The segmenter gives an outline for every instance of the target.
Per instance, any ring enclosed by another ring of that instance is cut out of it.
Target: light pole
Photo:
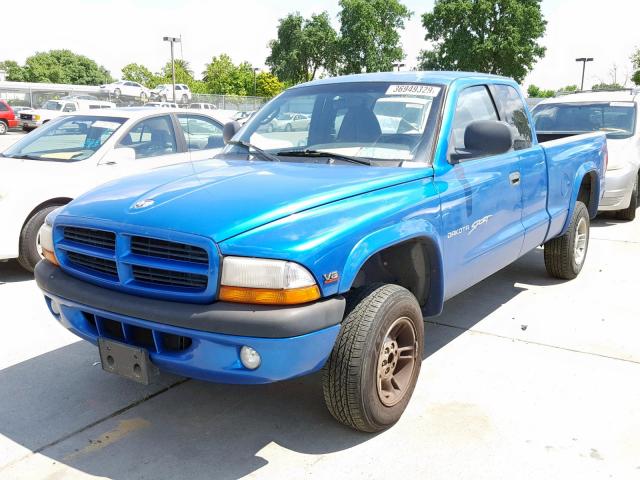
[[[399,69],[405,66],[405,64],[403,63],[397,62],[392,64],[395,69],[396,67],[398,72],[401,70]]]
[[[588,57],[579,57],[581,58],[576,58],[576,62],[582,62],[583,64],[582,75],[581,86],[580,90],[583,91],[584,89],[584,79],[585,73],[586,63],[594,60],[594,58]]]
[[[253,92],[254,98],[257,94],[257,79],[256,75],[257,73],[260,69],[256,67],[254,67],[253,69],[253,73],[254,87]]]
[[[175,79],[175,75],[174,52],[174,43],[181,43],[181,38],[177,37],[172,37],[164,36],[163,41],[170,42],[171,58],[172,81],[173,91],[172,95],[174,104],[176,102],[175,87],[176,82]]]

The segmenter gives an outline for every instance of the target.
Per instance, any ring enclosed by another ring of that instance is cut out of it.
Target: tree
[[[532,84],[527,88],[527,93],[528,97],[533,98],[550,98],[555,96],[556,92],[553,90],[543,90],[537,86]]]
[[[577,92],[578,90],[578,86],[576,85],[568,85],[570,86],[565,86],[565,87],[561,89],[561,91],[568,92]]]
[[[411,17],[412,12],[405,6],[397,0],[340,0],[341,9],[339,16],[341,24],[340,31],[339,50],[342,64],[341,73],[352,73],[384,71],[392,71],[393,63],[403,59],[405,55],[401,46],[399,30],[404,29],[405,21]]]
[[[592,86],[592,90],[621,90],[625,87],[617,83],[610,83],[600,82],[602,83],[595,84]]]
[[[634,84],[640,86],[640,47],[632,54],[631,59],[634,71],[635,70],[631,77]]]
[[[22,67],[16,62],[12,60],[7,60],[0,63],[0,70],[4,70],[6,73],[6,81],[24,81],[24,72]]]
[[[267,72],[260,72],[256,77],[256,95],[266,97],[271,97],[275,96],[284,90],[285,86],[276,76],[271,73]]]
[[[68,50],[52,50],[48,52],[39,52],[27,58],[23,69],[24,75],[24,81],[73,84],[80,85],[97,85],[111,82],[113,79],[107,70],[86,56],[76,54]]]
[[[122,78],[125,80],[133,81],[141,84],[149,88],[155,88],[161,80],[146,67],[140,64],[130,63],[122,68]]]
[[[422,16],[422,23],[427,32],[424,39],[434,44],[431,49],[422,51],[419,61],[422,69],[463,70],[485,72],[513,77],[517,82],[522,82],[537,60],[544,56],[546,49],[537,42],[545,34],[546,24],[541,11],[541,0],[436,0],[433,11]]]
[[[272,73],[284,81],[291,84],[312,80],[321,68],[332,73],[336,71],[338,35],[331,25],[328,13],[313,14],[310,19],[305,19],[297,12],[288,15],[279,21],[277,33],[277,38],[268,42],[271,52],[265,62],[271,69]]]
[[[210,92],[216,94],[235,94],[234,90],[233,81],[234,72],[236,68],[231,59],[227,54],[222,54],[218,57],[213,57],[211,62],[206,65],[206,69],[203,73],[203,80],[207,85]]]

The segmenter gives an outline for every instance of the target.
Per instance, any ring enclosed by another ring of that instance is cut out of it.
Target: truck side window
[[[508,85],[494,85],[495,98],[501,110],[502,120],[506,121],[513,128],[514,136],[514,150],[518,150],[530,148],[532,144],[532,133],[531,126],[528,119],[525,106],[521,98],[516,89]]]
[[[467,88],[460,92],[457,102],[452,126],[449,150],[452,152],[457,149],[461,150],[465,149],[464,138],[465,130],[468,125],[474,121],[487,120],[498,120],[498,116],[494,105],[486,86],[481,85]]]
[[[71,104],[66,104],[63,110],[63,112],[71,112],[76,111],[75,105]]]

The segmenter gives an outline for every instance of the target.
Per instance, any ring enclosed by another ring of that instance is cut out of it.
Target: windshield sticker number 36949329
[[[412,95],[430,97],[436,97],[440,91],[440,87],[430,86],[431,85],[408,84],[394,84],[389,86],[386,92],[386,95]]]

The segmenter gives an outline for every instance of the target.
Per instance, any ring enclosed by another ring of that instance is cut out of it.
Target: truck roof
[[[584,92],[565,95],[559,97],[555,97],[544,100],[538,104],[563,103],[573,103],[596,102],[637,102],[639,95],[631,91],[617,90],[619,91],[610,91]]]
[[[507,77],[481,73],[469,72],[431,71],[408,71],[406,72],[384,72],[357,74],[320,79],[298,85],[291,88],[297,88],[303,86],[328,84],[337,83],[362,82],[395,82],[418,83],[431,83],[445,85],[449,85],[458,79],[467,78],[474,78],[481,81],[506,80],[513,83],[513,80]]]

